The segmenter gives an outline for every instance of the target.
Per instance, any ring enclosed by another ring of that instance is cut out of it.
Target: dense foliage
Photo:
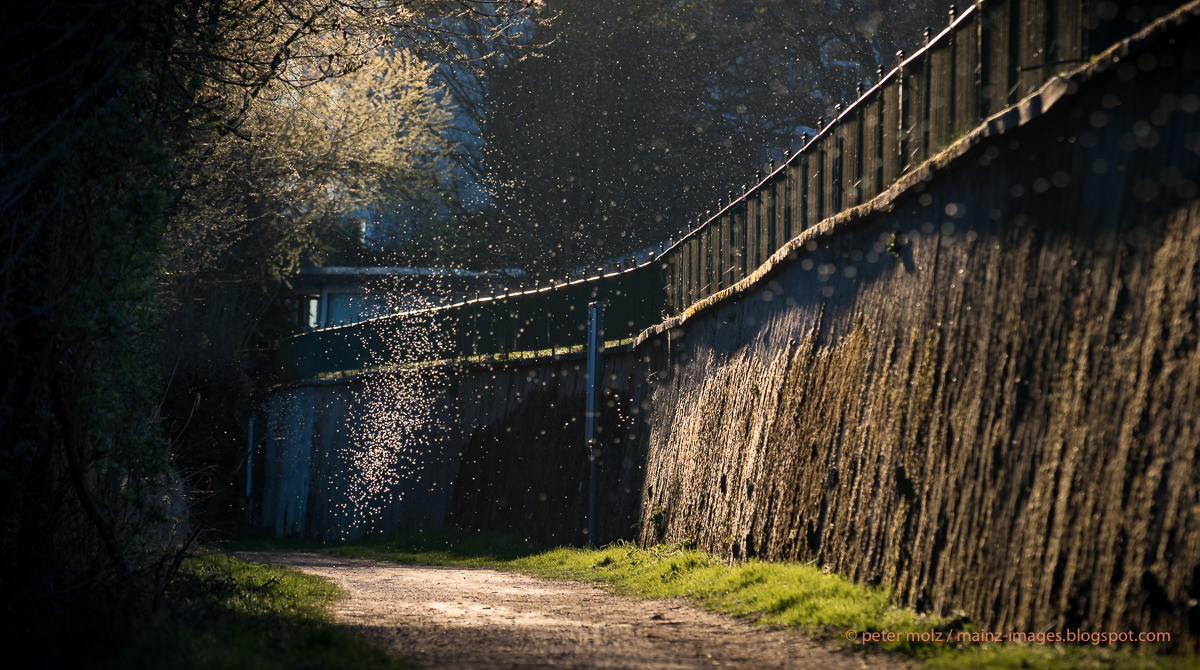
[[[203,397],[176,411],[174,398],[193,395],[180,370],[205,356],[208,334],[223,331],[225,324],[210,323],[196,330],[198,342],[171,342],[187,302],[224,295],[218,290],[199,297],[192,287],[227,278],[252,295],[282,277],[306,249],[324,249],[319,227],[353,207],[369,207],[374,193],[421,188],[433,168],[421,163],[437,149],[440,112],[424,92],[429,69],[383,48],[407,34],[428,30],[430,18],[483,16],[492,28],[520,22],[527,2],[431,0],[359,3],[349,0],[84,0],[60,3],[8,3],[0,11],[0,32],[5,48],[0,65],[0,331],[3,390],[0,402],[0,624],[5,636],[31,641],[30,627],[59,632],[85,620],[134,623],[156,609],[196,525],[184,500],[194,443],[183,441]],[[261,296],[226,303],[240,346],[215,356],[228,362],[244,350]],[[82,652],[60,638],[54,648]]]
[[[159,670],[163,668],[209,670],[252,668],[258,670],[308,668],[355,668],[361,670],[406,670],[414,666],[394,658],[353,632],[336,626],[326,606],[343,595],[341,591],[327,580],[286,567],[251,562],[219,554],[197,553],[184,561],[178,575],[164,594],[162,609],[170,616],[160,617],[130,638],[110,647],[103,656],[81,667]]]
[[[774,164],[798,149],[804,136],[856,97],[858,87],[879,81],[878,69],[897,65],[896,50],[919,47],[926,25],[936,30],[946,25],[948,5],[924,0],[874,0],[833,3],[726,0],[610,0],[549,0],[542,14],[547,19],[517,39],[487,42],[487,48],[438,71],[460,109],[454,122],[463,136],[479,138],[461,145],[459,164],[487,194],[471,228],[484,231],[485,244],[474,246],[475,264],[520,266],[533,273],[550,277],[676,238]],[[444,230],[435,229],[415,240],[416,251],[428,256]]]

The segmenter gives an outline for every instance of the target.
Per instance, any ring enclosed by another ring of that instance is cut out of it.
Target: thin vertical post
[[[906,83],[903,51],[898,51],[897,55],[901,64],[897,70],[897,86],[898,102],[897,106],[898,126],[897,130],[898,140],[898,163],[895,178],[897,178],[905,173],[907,165],[907,158],[908,138],[905,130],[906,108],[909,104],[905,95],[905,87]]]
[[[776,249],[791,240],[792,235],[793,199],[794,195],[793,190],[793,184],[796,168],[789,164],[785,163],[784,178],[784,203],[782,227],[782,240],[777,239]]]
[[[855,180],[852,185],[856,189],[852,201],[853,205],[862,204],[865,200],[864,194],[866,187],[864,152],[864,139],[865,133],[864,126],[866,119],[866,105],[860,93],[857,116],[855,144],[854,173]]]
[[[597,448],[595,420],[598,415],[598,403],[602,380],[602,369],[601,356],[603,349],[603,302],[595,301],[588,304],[588,344],[585,431],[587,440],[589,467],[589,480],[587,541],[589,547],[594,546],[595,528],[595,505],[598,480],[597,469]]]
[[[478,344],[479,334],[479,328],[478,324],[479,318],[479,295],[476,291],[474,302],[470,303],[473,305],[472,314],[473,325],[472,330],[472,355],[477,357],[479,348]]]

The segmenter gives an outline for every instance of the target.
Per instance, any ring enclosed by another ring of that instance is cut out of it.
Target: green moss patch
[[[731,564],[692,548],[687,542],[643,548],[624,542],[597,549],[567,548],[544,549],[519,536],[446,530],[382,540],[376,539],[320,544],[273,540],[239,544],[236,548],[246,550],[317,551],[334,555],[409,564],[486,568],[516,572],[546,579],[590,582],[616,593],[650,599],[685,597],[712,611],[733,615],[759,624],[800,629],[820,640],[859,651],[894,653],[925,668],[984,668],[991,669],[1046,668],[1052,670],[1200,670],[1200,657],[1159,655],[1150,650],[1072,644],[980,643],[962,642],[980,631],[963,617],[934,617],[896,606],[887,590],[859,584],[810,564],[750,561]]]
[[[414,667],[388,656],[383,650],[334,625],[326,607],[344,594],[327,580],[285,567],[248,562],[220,554],[200,554],[186,560],[179,576],[165,595],[165,611],[128,640],[115,655],[92,667],[140,669],[258,669],[339,668],[370,670],[400,670]]]

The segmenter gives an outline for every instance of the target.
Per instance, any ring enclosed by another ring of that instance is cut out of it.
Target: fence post
[[[956,134],[957,80],[957,65],[956,38],[955,31],[951,30],[948,36],[949,62],[949,91],[947,99],[948,127],[946,146],[948,146]],[[952,4],[949,10],[949,22],[952,27],[956,16],[957,5]]]
[[[898,96],[897,111],[898,123],[897,127],[898,149],[898,163],[896,173],[893,179],[897,178],[905,172],[907,164],[907,135],[905,131],[905,124],[908,101],[905,95],[905,69],[903,65],[904,53],[902,49],[896,53],[901,64],[897,69],[897,92]]]
[[[587,385],[585,424],[589,464],[589,479],[587,543],[589,547],[594,546],[595,528],[595,506],[598,475],[595,421],[598,414],[597,410],[602,380],[602,367],[601,356],[604,344],[603,337],[603,316],[604,306],[602,302],[596,301],[588,304]]]
[[[809,168],[810,156],[807,150],[801,156],[801,163],[799,184],[800,212],[799,228],[792,231],[792,237],[809,228]]]
[[[793,200],[794,195],[793,190],[794,174],[796,168],[785,163],[785,167],[783,172],[784,178],[784,193],[782,221],[782,239],[777,238],[776,250],[781,246],[791,240],[792,234]]]

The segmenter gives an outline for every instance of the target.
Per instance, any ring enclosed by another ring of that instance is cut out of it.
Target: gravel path
[[[887,657],[863,655],[821,647],[800,634],[767,629],[697,609],[681,599],[649,601],[614,595],[580,583],[543,581],[531,577],[482,569],[416,567],[310,554],[240,553],[241,558],[287,565],[330,579],[350,594],[332,606],[336,620],[400,656],[430,668],[479,669],[532,668],[619,668],[623,669],[739,667],[744,668],[895,668],[900,666]]]

